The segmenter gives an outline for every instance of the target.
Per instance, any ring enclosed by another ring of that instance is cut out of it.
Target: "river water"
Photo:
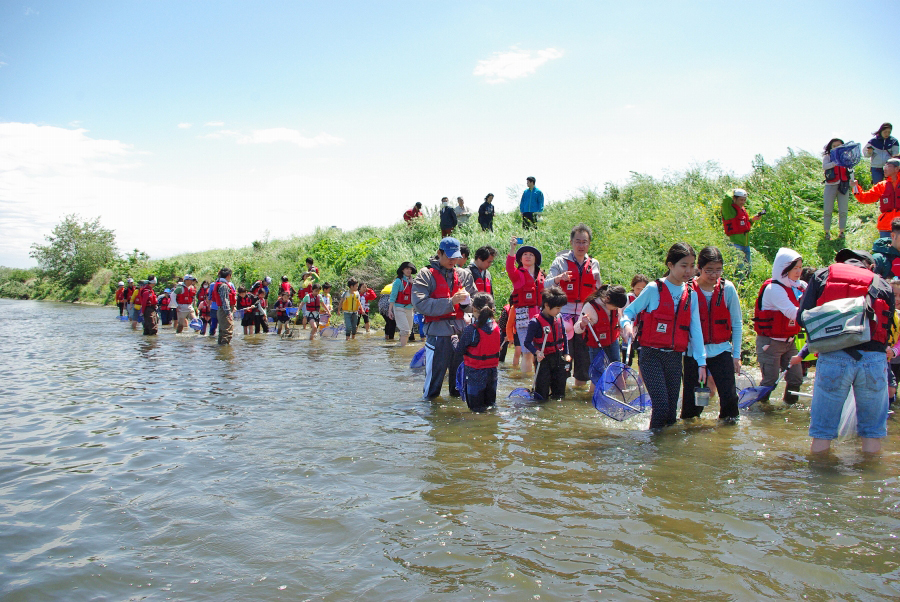
[[[893,421],[881,460],[865,459],[852,439],[840,445],[832,458],[811,461],[807,455],[808,407],[751,412],[732,428],[709,419],[653,436],[640,429],[647,424],[614,423],[595,412],[585,394],[535,407],[511,405],[505,394],[524,382],[501,375],[498,410],[475,416],[459,400],[420,402],[422,377],[406,368],[415,347],[396,351],[377,334],[354,341],[282,341],[272,335],[236,336],[232,347],[218,347],[212,339],[162,328],[160,336],[146,339],[115,318],[114,309],[0,299],[0,351],[6,368],[0,391],[0,596],[5,600],[176,600],[617,599],[884,599],[900,597],[898,446]]]

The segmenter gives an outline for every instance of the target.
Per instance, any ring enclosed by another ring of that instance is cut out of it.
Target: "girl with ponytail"
[[[472,303],[475,319],[473,323],[466,326],[461,336],[453,335],[452,340],[457,353],[463,353],[465,398],[469,409],[474,412],[484,412],[495,404],[498,378],[498,367],[501,342],[501,330],[494,320],[494,302],[491,294],[480,292],[473,297]]]
[[[583,306],[580,318],[574,325],[574,332],[583,336],[589,352],[591,365],[598,353],[605,353],[610,362],[619,361],[620,356],[619,331],[620,312],[628,303],[627,295],[623,286],[605,284],[588,296]],[[591,392],[594,387],[592,383]]]

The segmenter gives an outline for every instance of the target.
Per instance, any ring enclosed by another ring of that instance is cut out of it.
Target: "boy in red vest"
[[[568,371],[568,364],[571,360],[568,351],[568,343],[564,325],[559,314],[567,302],[566,294],[557,286],[545,289],[542,293],[542,311],[530,321],[523,345],[535,358],[538,363],[534,393],[545,401],[551,394],[554,399],[563,399],[565,395],[565,388]]]
[[[138,298],[143,312],[143,335],[156,335],[158,331],[157,312],[157,297],[153,288],[157,281],[154,275],[150,275],[145,285],[140,289]]]

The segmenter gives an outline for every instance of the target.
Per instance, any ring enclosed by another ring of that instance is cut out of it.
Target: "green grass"
[[[851,202],[846,243],[824,240],[822,228],[822,159],[807,153],[791,151],[770,166],[757,157],[749,174],[739,177],[722,172],[713,162],[659,179],[635,173],[623,187],[608,184],[604,190],[584,190],[569,200],[548,204],[536,231],[523,232],[518,212],[496,214],[493,233],[483,233],[475,220],[453,233],[473,250],[488,243],[501,251],[493,270],[497,300],[505,300],[511,291],[502,265],[511,237],[519,236],[542,251],[545,270],[558,252],[568,249],[569,231],[579,221],[590,225],[594,233],[591,254],[599,260],[604,281],[628,286],[634,273],[643,273],[652,279],[663,275],[665,253],[674,242],[686,241],[698,250],[705,245],[717,245],[726,255],[726,277],[737,283],[745,313],[746,346],[752,339],[749,311],[760,283],[770,275],[772,261],[779,247],[788,246],[803,254],[805,265],[827,266],[841,246],[869,249],[876,236],[876,208]],[[0,295],[112,303],[115,282],[129,276],[139,279],[155,272],[162,287],[171,286],[177,276],[190,272],[200,280],[212,280],[221,266],[231,266],[237,284],[248,284],[269,274],[275,283],[285,274],[297,285],[308,255],[314,257],[324,279],[334,284],[337,298],[351,275],[378,291],[394,279],[396,268],[405,260],[422,267],[435,252],[440,236],[436,213],[410,224],[402,222],[383,228],[365,227],[347,232],[324,228],[306,236],[262,242],[241,249],[220,249],[150,261],[136,252],[95,275],[91,283],[76,290],[59,290],[33,271],[0,270]],[[721,200],[734,186],[748,190],[750,214],[765,208],[768,214],[754,226],[751,236],[753,271],[743,280],[736,274],[737,254],[728,247],[720,219]],[[869,186],[868,164],[863,161],[856,170],[861,186]]]

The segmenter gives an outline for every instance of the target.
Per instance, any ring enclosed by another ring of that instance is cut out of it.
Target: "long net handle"
[[[541,354],[543,355],[548,338],[551,328],[548,326],[543,329],[544,334],[544,338],[541,349]],[[535,374],[533,379],[532,388],[532,395],[536,387],[536,383],[538,374],[540,367],[540,363],[536,363],[535,368]]]

